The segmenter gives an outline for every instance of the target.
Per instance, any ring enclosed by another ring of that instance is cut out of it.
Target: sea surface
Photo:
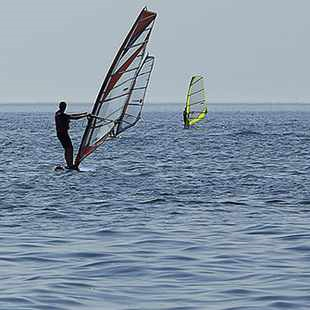
[[[250,104],[210,104],[209,119],[188,130],[184,130],[182,124],[182,105],[149,105],[138,125],[99,149],[82,163],[83,172],[54,172],[54,166],[63,162],[62,148],[55,135],[53,115],[57,105],[24,104],[0,105],[0,310],[33,309],[63,310],[74,309],[100,310],[104,309],[149,310],[225,310],[310,309],[310,105]],[[71,134],[77,149],[85,122],[72,122]],[[89,105],[71,105],[71,111],[89,111]]]

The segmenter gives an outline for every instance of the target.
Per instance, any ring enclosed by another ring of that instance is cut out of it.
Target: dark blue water
[[[204,309],[213,310],[310,309],[310,196],[309,191],[310,154],[310,106],[239,106],[211,105],[209,120],[190,130],[183,130],[181,123],[182,116],[176,106],[152,108],[144,113],[144,120],[120,138],[108,143],[83,162],[84,168],[91,171],[58,173],[52,171],[55,165],[62,162],[62,149],[55,137],[53,122],[53,107],[2,106],[0,114],[0,197],[1,201],[0,226],[0,309],[144,309]],[[71,132],[77,147],[82,123],[74,123]],[[86,107],[75,107],[80,111]]]

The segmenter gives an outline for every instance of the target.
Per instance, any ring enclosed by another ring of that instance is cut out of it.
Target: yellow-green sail
[[[186,112],[189,126],[193,125],[203,119],[204,119],[208,112],[207,103],[207,97],[204,86],[204,80],[203,76],[195,75],[191,79],[187,95],[186,104]]]

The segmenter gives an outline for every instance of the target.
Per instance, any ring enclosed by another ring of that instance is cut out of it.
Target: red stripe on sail
[[[77,157],[77,161],[79,162],[84,158],[91,154],[97,148],[107,140],[110,138],[107,136],[105,136],[101,138],[93,144],[89,146],[84,147],[81,151],[79,156]]]
[[[148,11],[144,11],[142,12],[141,21],[139,21],[132,35],[131,41],[130,44],[134,44],[133,43],[147,27],[156,17],[156,13],[155,13]]]
[[[144,49],[145,45],[145,43],[134,53],[133,54],[119,69],[111,78],[106,90],[102,95],[102,98],[99,100],[102,101],[108,96],[110,92],[126,70],[131,64],[135,59],[140,52]]]

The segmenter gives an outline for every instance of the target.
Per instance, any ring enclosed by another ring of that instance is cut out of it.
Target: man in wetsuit
[[[187,114],[186,107],[183,112],[183,118],[184,124],[184,128],[189,128],[189,127],[188,112]]]
[[[65,159],[67,164],[67,168],[70,169],[76,169],[78,168],[73,165],[73,146],[68,132],[70,120],[77,120],[88,116],[88,112],[82,113],[69,114],[65,113],[65,112],[67,105],[67,104],[63,101],[59,103],[59,109],[55,114],[55,121],[57,136],[61,143],[65,151]]]

